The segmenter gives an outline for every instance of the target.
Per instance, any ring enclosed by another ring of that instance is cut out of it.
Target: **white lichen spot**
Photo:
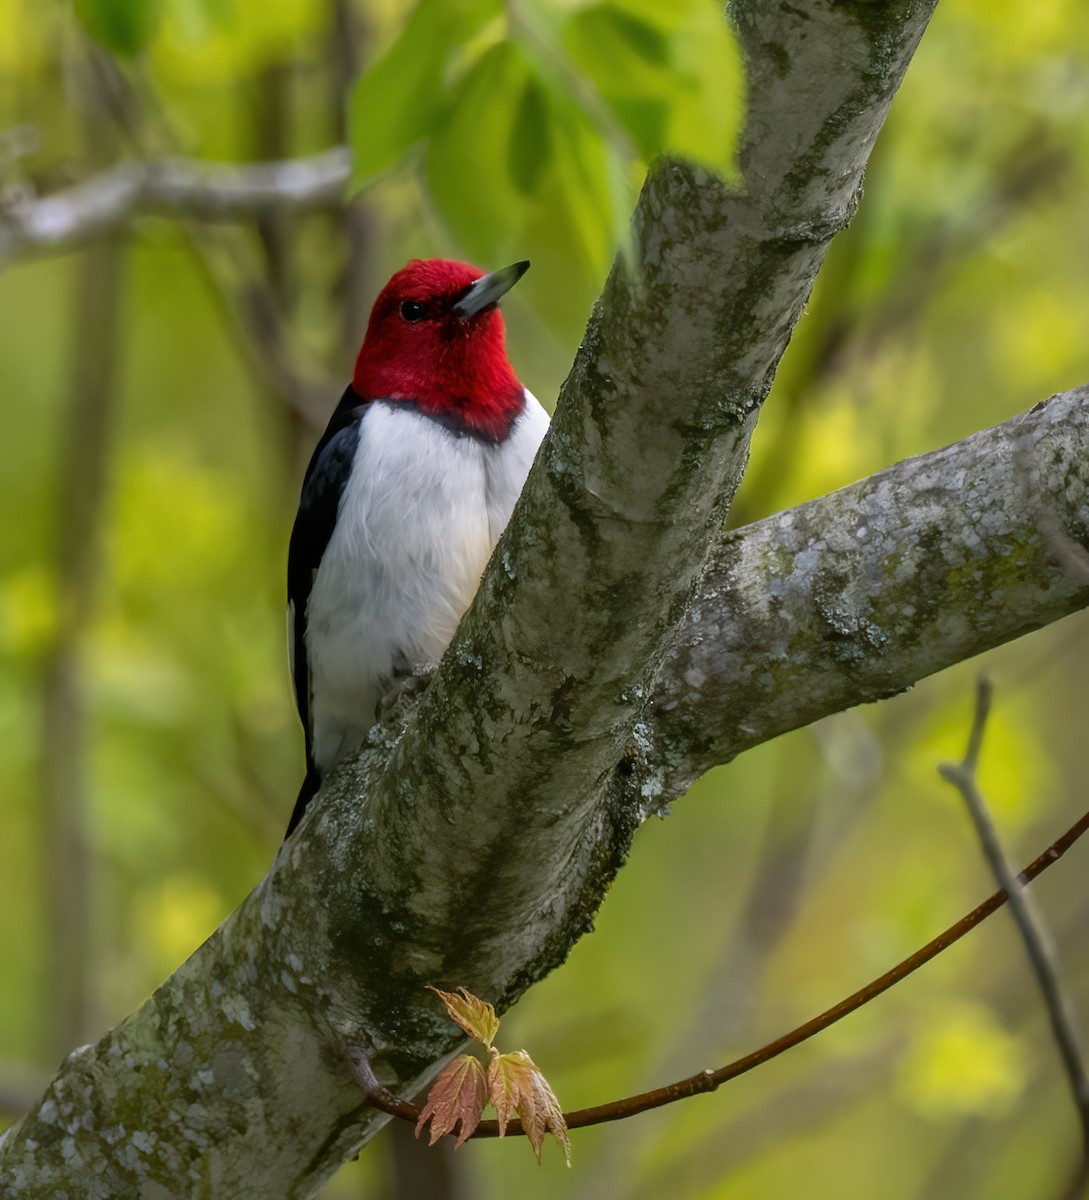
[[[293,994],[297,993],[298,987],[295,976],[285,969],[280,971],[280,979],[285,989]]]
[[[660,771],[655,771],[646,775],[641,782],[640,793],[643,798],[649,802],[657,800],[664,792],[664,777]]]
[[[158,1139],[156,1134],[152,1132],[136,1131],[132,1134],[131,1141],[137,1150],[145,1154],[150,1153],[154,1148]]]
[[[40,1106],[38,1112],[38,1117],[43,1123],[50,1124],[55,1124],[57,1120],[57,1111],[55,1101],[51,1098],[47,1098]]]
[[[688,687],[696,691],[700,690],[704,685],[706,681],[706,675],[704,671],[697,667],[689,667],[684,674],[684,680]]]
[[[509,552],[505,547],[500,558],[501,559],[503,568],[508,577],[512,580],[516,579],[516,573],[511,562]]]
[[[251,1031],[256,1028],[256,1024],[246,1003],[237,994],[226,997],[220,1006],[222,1012],[228,1020],[238,1024],[247,1031]]]

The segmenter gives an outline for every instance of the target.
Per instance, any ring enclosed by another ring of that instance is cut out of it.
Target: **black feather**
[[[287,598],[293,612],[292,644],[293,656],[293,681],[297,706],[306,739],[307,775],[288,829],[288,835],[295,828],[307,804],[317,789],[319,777],[313,761],[309,674],[305,636],[307,607],[314,578],[334,530],[344,489],[351,471],[360,435],[360,424],[366,410],[366,402],[349,386],[342,397],[314,451],[304,476],[299,506],[289,545],[287,580]]]

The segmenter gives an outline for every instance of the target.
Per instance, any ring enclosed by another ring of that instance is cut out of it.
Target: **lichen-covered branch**
[[[1089,540],[1089,385],[1040,402],[1031,411],[934,453],[912,458],[827,496],[726,535],[717,548],[663,665],[653,701],[657,759],[673,794],[704,770],[774,736],[856,704],[887,697],[942,669],[1075,612],[1089,603],[1089,579],[1069,561],[1071,551]]]
[[[110,168],[67,190],[39,198],[17,200],[0,212],[0,266],[18,258],[61,252],[122,227],[140,214],[170,214],[203,221],[250,219],[267,212],[315,208],[340,200],[347,186],[352,162],[347,147],[339,147],[308,158],[240,165],[204,163],[179,158],[147,163],[129,162]]]

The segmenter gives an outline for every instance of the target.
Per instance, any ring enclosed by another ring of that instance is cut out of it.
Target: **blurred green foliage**
[[[84,28],[119,56],[123,105],[134,119],[117,154],[177,152],[237,162],[327,147],[349,111],[364,241],[349,268],[369,295],[409,256],[472,256],[488,267],[528,256],[535,266],[507,307],[512,357],[529,387],[552,404],[650,158],[670,149],[727,170],[742,111],[741,64],[711,1],[439,0],[318,5],[298,0],[165,0],[153,9],[121,0],[0,0],[0,187],[51,191],[93,170],[99,153],[73,65],[85,57]],[[327,410],[347,373],[344,214],[333,211],[257,229],[201,231],[150,218],[124,243],[118,410],[110,430],[93,602],[76,654],[85,748],[70,746],[85,784],[92,957],[84,1038],[120,1018],[212,930],[263,873],[290,812],[303,757],[284,666],[282,595],[287,533],[313,429],[250,366],[231,311],[232,277],[257,270],[279,299],[298,354],[328,375]],[[747,521],[993,423],[1088,377],[1089,10],[1075,0],[962,0],[940,6],[875,152],[857,222],[836,242],[766,409],[734,520]],[[828,1005],[917,946],[992,889],[957,799],[932,769],[964,746],[975,664],[961,666],[892,702],[843,715],[756,751],[701,780],[671,819],[643,830],[590,938],[506,1020],[571,1108],[653,1085],[749,1050]],[[660,1197],[1014,1198],[1054,1194],[1076,1147],[1076,1127],[1031,981],[1008,925],[999,917],[912,980],[807,1046],[708,1098],[574,1137],[575,1171],[547,1152],[540,1172],[520,1145],[470,1144],[458,1156],[473,1196]],[[42,846],[43,686],[66,611],[55,555],[68,429],[88,379],[77,360],[79,256],[14,265],[0,275],[0,721],[0,1061],[0,1083],[55,1064],[49,896],[65,885]],[[1025,861],[1085,804],[1085,621],[1079,617],[988,656],[999,698],[985,748],[982,783],[1014,857]],[[1084,872],[1073,857],[1038,887],[1075,1003],[1089,1013]],[[333,86],[331,29],[349,12],[364,68],[350,93]],[[388,1184],[388,1159],[376,1146],[328,1187],[333,1198]],[[16,155],[3,131],[29,126],[35,144]]]

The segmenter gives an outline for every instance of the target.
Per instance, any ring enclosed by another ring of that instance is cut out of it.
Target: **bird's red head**
[[[453,419],[473,432],[495,441],[504,439],[524,403],[523,388],[506,356],[504,323],[497,302],[530,265],[522,262],[487,275],[467,263],[436,260],[413,260],[393,276],[377,298],[355,369],[352,388],[365,400],[386,399],[413,402],[426,412]]]

